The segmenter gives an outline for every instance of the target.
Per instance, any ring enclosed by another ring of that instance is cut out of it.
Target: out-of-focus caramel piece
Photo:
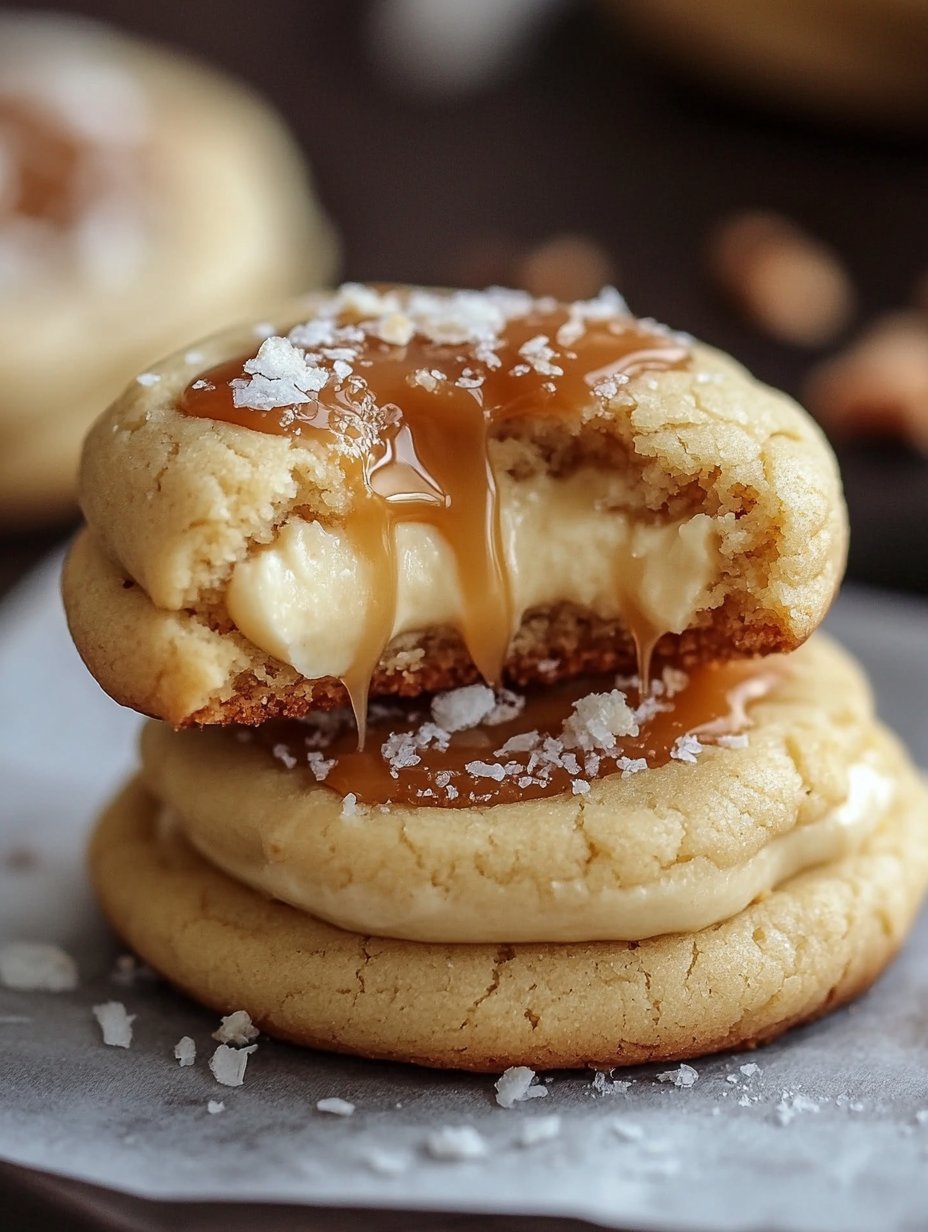
[[[711,275],[725,294],[761,329],[782,341],[805,346],[817,346],[830,342],[846,326],[855,308],[855,292],[849,277],[837,256],[829,248],[780,215],[766,212],[743,212],[721,223],[709,239],[708,260]]]
[[[805,393],[806,404],[833,436],[868,435],[899,436],[928,454],[928,320],[916,313],[895,313],[882,318],[845,352],[815,368],[809,376]]]
[[[615,271],[609,255],[602,246],[588,236],[567,233],[552,236],[517,257],[512,266],[512,285],[524,288],[537,297],[550,295],[560,300],[569,301],[592,298],[605,286],[614,283]]]

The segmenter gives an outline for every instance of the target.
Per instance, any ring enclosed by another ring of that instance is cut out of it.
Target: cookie
[[[334,263],[333,234],[315,199],[300,156],[277,116],[245,87],[186,57],[85,20],[7,13],[0,16],[0,156],[5,172],[0,223],[0,522],[16,523],[57,517],[74,505],[79,444],[95,416],[151,361],[207,331],[260,311],[265,305],[329,277]]]
[[[63,590],[73,637],[92,674],[117,700],[175,725],[253,723],[351,702],[363,717],[366,695],[415,695],[485,679],[495,684],[550,682],[587,670],[615,670],[672,660],[683,665],[791,650],[817,627],[833,596],[846,556],[846,518],[833,456],[817,428],[794,402],[759,384],[729,358],[647,321],[635,321],[615,292],[566,306],[502,290],[448,293],[347,285],[331,296],[309,297],[274,314],[275,335],[261,342],[252,329],[229,331],[203,344],[197,366],[178,354],[152,369],[154,380],[132,386],[97,423],[85,444],[80,495],[89,527],[69,558]]]
[[[159,806],[137,782],[129,785],[106,812],[93,838],[90,859],[95,888],[111,924],[132,948],[175,985],[222,1014],[244,1007],[262,1029],[283,1039],[336,1051],[444,1067],[494,1072],[517,1063],[539,1068],[619,1065],[672,1060],[762,1043],[851,999],[871,984],[902,943],[928,882],[928,833],[925,786],[900,758],[894,805],[858,851],[795,877],[725,921],[695,933],[631,942],[454,945],[380,939],[341,930],[239,884],[198,856],[173,828],[159,835]]]
[[[551,686],[480,715],[480,688],[443,696],[426,712],[371,714],[365,751],[358,753],[349,712],[340,740],[335,715],[279,727],[259,736],[237,730],[174,731],[162,723],[149,723],[142,735],[142,782],[185,838],[211,862],[239,882],[349,931],[427,942],[637,941],[669,933],[692,933],[730,917],[795,873],[855,851],[892,808],[900,753],[874,717],[869,687],[849,656],[819,633],[789,658],[668,676],[674,688],[642,706],[634,723],[610,680],[578,683],[564,698],[565,727]],[[613,735],[637,724],[637,734]]]

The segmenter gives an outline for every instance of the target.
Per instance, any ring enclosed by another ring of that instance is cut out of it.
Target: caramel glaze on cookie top
[[[437,529],[451,547],[462,594],[462,634],[468,651],[486,681],[499,684],[515,621],[501,538],[496,486],[486,447],[491,430],[527,414],[545,416],[569,414],[590,397],[614,397],[631,377],[650,370],[681,368],[689,363],[688,343],[678,335],[632,318],[615,292],[574,308],[510,293],[503,330],[481,330],[481,322],[436,321],[434,298],[420,296],[433,316],[426,333],[417,328],[415,297],[392,304],[374,291],[372,306],[388,312],[362,323],[363,303],[356,312],[314,320],[285,339],[272,338],[254,355],[237,358],[199,375],[187,388],[179,406],[187,415],[221,420],[266,433],[328,439],[345,453],[347,477],[360,495],[345,532],[375,579],[362,642],[344,683],[362,729],[370,679],[392,634],[397,602],[395,526],[403,522],[427,523]],[[616,570],[622,613],[636,644],[641,679],[647,679],[652,649],[663,633],[636,606],[638,571],[631,544]],[[485,302],[475,295],[470,302],[477,314]]]
[[[80,495],[88,524],[70,554],[63,583],[74,640],[96,678],[118,701],[174,724],[254,724],[347,705],[366,717],[366,695],[414,697],[483,681],[522,688],[588,673],[620,672],[648,680],[650,659],[683,667],[795,650],[821,621],[844,566],[846,520],[834,458],[816,427],[789,398],[759,384],[730,359],[649,321],[635,320],[616,291],[568,305],[510,290],[442,291],[349,285],[284,306],[270,323],[222,333],[146,371],[100,419],[86,440]]]
[[[277,760],[367,807],[389,804],[466,808],[588,792],[591,781],[610,774],[630,775],[671,761],[694,762],[705,745],[740,747],[747,743],[750,704],[766,696],[788,670],[785,658],[776,655],[762,663],[752,661],[700,666],[689,674],[665,667],[662,677],[652,682],[652,693],[632,709],[618,686],[637,686],[637,681],[602,677],[582,677],[519,694],[493,691],[479,684],[436,697],[430,711],[419,702],[372,705],[368,717],[366,744],[359,750],[349,714],[328,711],[302,721],[272,722],[240,737],[262,739]]]

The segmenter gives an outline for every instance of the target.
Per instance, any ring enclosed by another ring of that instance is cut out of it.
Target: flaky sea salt
[[[488,1144],[481,1134],[472,1126],[445,1126],[430,1133],[426,1141],[426,1149],[433,1158],[443,1161],[464,1161],[482,1158],[488,1154]]]
[[[521,713],[525,706],[526,697],[509,690],[503,689],[496,694],[494,706],[484,716],[482,721],[485,725],[493,726],[512,721]]]
[[[724,734],[716,737],[715,742],[719,747],[730,749],[741,749],[749,746],[749,738],[746,732],[737,734]]]
[[[308,751],[306,755],[306,760],[310,770],[317,782],[324,782],[329,773],[336,763],[336,759],[326,759],[322,753],[318,751]]]
[[[616,768],[621,774],[623,778],[642,772],[648,768],[646,759],[642,758],[633,759],[626,757],[620,757],[616,759]]]
[[[645,1136],[645,1132],[641,1126],[637,1124],[629,1122],[623,1119],[617,1118],[610,1122],[610,1129],[615,1135],[625,1141],[632,1142],[638,1142],[644,1140]]]
[[[231,382],[234,406],[258,410],[267,410],[301,404],[309,401],[309,394],[321,391],[330,377],[324,368],[307,362],[306,356],[287,339],[279,336],[271,336],[264,340],[255,357],[245,362],[244,369],[249,379],[238,379]]]
[[[698,1071],[691,1066],[684,1063],[675,1070],[665,1071],[657,1075],[657,1081],[664,1083],[670,1083],[679,1088],[689,1088],[695,1085],[698,1079]]]
[[[78,969],[74,959],[59,946],[45,942],[11,941],[0,947],[0,983],[9,988],[25,991],[41,991],[58,992],[74,990],[78,982]]]
[[[188,1036],[184,1036],[174,1045],[173,1055],[178,1062],[180,1067],[188,1067],[194,1064],[196,1056],[196,1045],[194,1040]]]
[[[611,1080],[610,1075],[598,1070],[594,1075],[592,1085],[594,1092],[599,1095],[611,1095],[626,1094],[631,1085],[630,1080]]]
[[[519,349],[519,353],[536,373],[547,376],[563,376],[564,369],[552,361],[557,357],[557,353],[549,344],[549,338],[545,335],[538,335],[524,343]]]
[[[352,1103],[340,1097],[328,1097],[320,1099],[316,1103],[316,1109],[321,1113],[342,1117],[350,1117],[355,1111],[355,1105]]]
[[[691,733],[679,736],[669,754],[672,759],[688,764],[695,764],[703,747],[697,736]]]
[[[282,743],[277,743],[272,748],[272,754],[274,758],[282,763],[286,769],[291,770],[297,765],[297,759],[289,750],[286,744]]]
[[[359,801],[354,793],[349,793],[344,796],[342,803],[341,814],[342,819],[351,819],[368,815],[369,811],[369,806]]]
[[[231,1087],[237,1087],[243,1085],[248,1058],[257,1048],[257,1044],[252,1044],[246,1047],[237,1048],[224,1044],[219,1044],[209,1061],[209,1067],[218,1083]]]
[[[225,1110],[225,1105],[223,1101],[208,1100],[207,1105],[207,1114],[214,1115],[219,1114]]]
[[[450,733],[471,729],[477,726],[496,706],[496,698],[492,689],[481,683],[437,694],[432,700],[431,711],[434,722],[441,728]]]
[[[499,763],[489,763],[479,760],[474,760],[465,764],[465,771],[474,778],[487,778],[500,782],[506,778],[506,769],[504,765]]]
[[[212,1038],[221,1043],[230,1044],[238,1046],[250,1043],[256,1039],[260,1033],[258,1028],[254,1025],[247,1011],[243,1010],[237,1010],[229,1015],[222,1017],[220,1025],[212,1034]]]
[[[760,1067],[757,1063],[752,1062],[741,1065],[739,1068],[742,1075],[749,1078],[754,1076],[760,1073]]]
[[[146,372],[139,374],[136,378],[136,382],[141,386],[146,387],[150,387],[159,383],[161,379],[160,375],[152,372]]]
[[[616,689],[608,693],[592,693],[573,703],[573,712],[563,725],[560,739],[566,748],[578,748],[588,750],[609,750],[616,746],[616,737],[628,735],[638,735],[638,726],[634,713],[628,705],[625,694]]]
[[[100,1027],[104,1045],[129,1049],[133,1036],[132,1025],[137,1016],[128,1014],[125,1006],[122,1002],[111,1001],[93,1006],[92,1011]]]
[[[381,754],[395,776],[400,770],[413,767],[422,761],[413,734],[406,732],[395,732],[390,734],[381,747]]]
[[[495,1084],[497,1104],[504,1108],[512,1108],[515,1103],[547,1096],[548,1092],[544,1086],[536,1085],[536,1072],[527,1066],[516,1066],[507,1068]]]

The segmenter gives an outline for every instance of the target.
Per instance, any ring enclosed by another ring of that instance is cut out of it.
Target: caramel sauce
[[[0,146],[12,154],[14,191],[7,194],[0,192],[0,217],[17,215],[49,223],[63,229],[73,224],[79,215],[85,194],[82,171],[88,156],[88,146],[68,129],[26,102],[0,95]]]
[[[488,455],[488,438],[504,422],[528,415],[573,417],[597,398],[593,388],[608,377],[623,380],[647,371],[684,367],[690,358],[684,344],[627,316],[587,321],[579,337],[560,347],[554,339],[569,317],[565,307],[539,301],[528,315],[510,319],[492,346],[498,364],[472,344],[437,343],[416,332],[406,345],[390,345],[367,333],[352,375],[338,383],[332,380],[306,403],[263,411],[235,405],[233,382],[245,378],[246,355],[204,372],[184,391],[179,408],[188,415],[222,421],[257,431],[338,445],[340,438],[356,448],[343,456],[346,479],[357,493],[353,513],[342,529],[369,568],[374,599],[369,607],[363,645],[345,683],[363,736],[368,681],[392,634],[396,597],[394,527],[404,521],[430,524],[440,532],[454,553],[463,606],[460,632],[477,667],[488,683],[498,684],[515,623],[501,539],[496,484]],[[650,649],[664,630],[652,630],[631,610],[625,616],[639,647],[643,678],[647,680]],[[551,359],[532,365],[519,350],[541,334],[556,351]],[[365,424],[378,429],[365,440]],[[428,387],[415,382],[424,371]]]
[[[392,766],[382,746],[398,733],[414,734],[429,717],[428,708],[417,702],[389,709],[372,707],[368,722],[368,740],[364,750],[358,750],[350,715],[346,712],[311,717],[303,722],[272,722],[242,737],[261,740],[284,764],[316,781],[306,757],[330,761],[323,783],[344,797],[350,794],[369,807],[392,804],[457,808],[508,803],[572,793],[575,779],[585,784],[629,768],[626,759],[655,768],[669,763],[681,737],[693,735],[703,744],[717,743],[720,737],[742,735],[751,725],[750,704],[768,695],[787,670],[780,659],[769,658],[762,664],[755,661],[700,667],[687,677],[684,687],[671,698],[653,698],[635,736],[618,737],[615,748],[590,755],[579,749],[562,750],[559,758],[570,765],[548,763],[546,771],[532,765],[532,751],[499,751],[510,738],[537,731],[540,747],[545,737],[557,738],[576,701],[590,693],[608,692],[616,686],[615,677],[588,677],[528,691],[522,712],[507,721],[453,733],[447,748],[416,747],[417,764]],[[498,779],[474,772],[473,765],[506,767],[504,776]]]

